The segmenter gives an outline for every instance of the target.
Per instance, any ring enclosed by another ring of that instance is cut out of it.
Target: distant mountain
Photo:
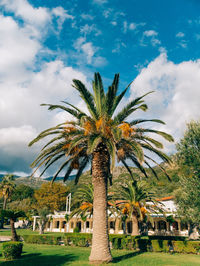
[[[22,177],[15,175],[15,182],[18,186],[18,184],[22,184],[30,186],[34,188],[38,188],[40,187],[42,183],[48,182],[52,180],[52,176],[46,178],[30,177],[31,176]],[[56,182],[63,181],[63,177],[57,177],[55,181]],[[75,176],[76,175],[72,175],[67,179],[70,181],[74,180]],[[0,183],[5,175],[6,174],[0,174]]]
[[[76,175],[70,175],[68,179],[70,181],[74,180]],[[65,177],[58,177],[57,176],[56,181],[63,181],[63,178]],[[47,177],[49,178],[45,178],[42,180],[51,181],[52,179],[52,177]]]

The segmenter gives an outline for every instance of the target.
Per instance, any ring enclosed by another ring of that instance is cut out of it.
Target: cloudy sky
[[[45,107],[40,107],[40,103],[57,103],[64,98],[78,106],[82,104],[78,96],[71,87],[72,78],[81,79],[90,89],[90,84],[95,71],[100,72],[106,86],[110,84],[115,73],[120,73],[122,90],[131,81],[133,81],[129,92],[125,101],[154,89],[155,93],[145,97],[149,107],[147,114],[137,113],[138,117],[145,116],[153,118],[160,118],[166,122],[166,126],[156,127],[172,134],[177,142],[182,137],[187,122],[192,119],[196,120],[200,118],[200,16],[200,0],[178,0],[174,1],[146,0],[70,0],[66,1],[56,0],[0,0],[0,173],[8,172],[26,175],[32,173],[29,165],[39,151],[40,145],[28,149],[27,145],[40,131],[67,119],[64,113],[49,113]],[[166,151],[172,154],[175,150],[174,146],[166,146]]]

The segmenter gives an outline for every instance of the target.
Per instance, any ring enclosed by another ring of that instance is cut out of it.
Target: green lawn
[[[26,235],[39,234],[39,232],[37,231],[33,231],[29,229],[16,229],[18,235],[22,235],[20,236]],[[9,229],[0,229],[0,236],[11,236],[11,230]],[[45,235],[63,236],[64,233],[60,232],[45,232]]]
[[[38,245],[32,244],[24,244],[23,253],[22,258],[18,260],[6,262],[0,256],[0,265],[4,266],[10,266],[14,265],[19,266],[41,266],[49,265],[53,266],[76,265],[88,265],[92,265],[88,263],[88,259],[90,252],[90,248],[71,247],[59,246]],[[112,252],[114,259],[113,263],[108,265],[119,265],[130,266],[134,265],[147,266],[154,266],[161,265],[170,266],[174,265],[181,266],[191,266],[200,265],[200,255],[195,255],[173,254],[173,255],[162,253],[140,253],[122,250],[113,250]],[[0,244],[0,250],[2,250],[2,244]]]

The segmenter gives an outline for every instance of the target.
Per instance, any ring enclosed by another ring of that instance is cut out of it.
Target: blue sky
[[[138,113],[138,117],[144,116],[163,119],[167,126],[159,126],[158,129],[167,131],[175,137],[176,142],[182,137],[187,122],[193,119],[199,119],[200,75],[200,0],[178,0],[174,1],[146,0],[109,0],[75,0],[71,1],[33,0],[0,0],[0,123],[0,172],[15,172],[25,175],[31,171],[29,165],[38,152],[40,147],[27,148],[28,142],[44,129],[67,119],[64,113],[49,113],[38,105],[43,102],[52,103],[67,99],[81,107],[82,103],[71,87],[71,82],[73,78],[81,79],[90,89],[91,80],[95,71],[101,72],[106,87],[110,83],[115,73],[120,73],[122,89],[130,82],[134,81],[122,105],[134,97],[152,90],[156,91],[146,99],[150,109],[146,114]],[[175,145],[166,145],[166,152],[171,153],[175,150]]]

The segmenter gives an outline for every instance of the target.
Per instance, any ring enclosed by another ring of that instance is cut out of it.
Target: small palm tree
[[[157,200],[156,202],[156,197],[155,193],[151,191],[151,189],[147,184],[146,182],[142,181],[138,181],[134,180],[136,181],[130,181],[126,183],[128,184],[123,185],[119,184],[115,190],[115,194],[112,196],[117,200],[116,205],[116,206],[120,211],[122,219],[125,220],[128,218],[132,219],[132,235],[139,235],[139,231],[138,222],[140,221],[144,221],[145,218],[148,218],[152,222],[151,215],[152,212],[161,211],[160,204]]]
[[[14,182],[14,176],[10,174],[4,176],[1,183],[0,184],[0,194],[3,198],[3,210],[6,210],[8,200],[10,199],[12,194],[14,191],[16,186]],[[2,230],[4,222],[4,217],[2,216],[0,223],[0,227]]]
[[[10,174],[4,176],[0,185],[0,192],[3,197],[3,210],[7,209],[6,208],[7,202],[8,200],[11,196],[14,191],[16,186],[14,182],[14,176]]]
[[[1,213],[1,217],[2,215],[5,219],[6,218],[10,219],[11,230],[12,238],[13,241],[18,241],[19,239],[19,238],[16,231],[14,224],[17,220],[19,218],[24,218],[26,216],[24,212],[22,211],[6,210],[2,210]]]
[[[139,119],[128,121],[128,117],[136,111],[141,110],[146,111],[147,107],[143,99],[148,93],[129,102],[123,109],[116,113],[116,109],[127,91],[130,84],[118,95],[119,83],[119,74],[116,74],[112,83],[108,88],[107,92],[104,91],[102,80],[99,73],[95,73],[93,83],[92,81],[93,95],[80,80],[73,79],[73,86],[79,93],[88,108],[89,115],[70,103],[64,101],[62,105],[45,104],[51,110],[59,109],[71,114],[75,119],[72,121],[67,121],[52,128],[47,129],[41,133],[29,144],[30,146],[42,139],[51,136],[51,140],[45,145],[36,159],[32,164],[32,167],[37,167],[35,171],[40,167],[44,166],[42,174],[53,164],[60,161],[60,166],[58,170],[55,174],[52,181],[54,181],[61,171],[65,169],[64,180],[65,182],[73,170],[77,170],[75,181],[77,183],[81,174],[87,165],[91,162],[92,182],[94,190],[93,201],[93,232],[92,247],[90,257],[90,261],[108,262],[112,260],[109,244],[108,233],[107,195],[108,179],[112,184],[112,173],[115,163],[116,158],[121,161],[130,173],[132,175],[131,171],[127,164],[128,159],[147,177],[144,165],[147,165],[155,173],[150,164],[151,161],[156,162],[145,153],[150,151],[168,163],[170,159],[160,149],[164,146],[149,135],[154,134],[160,135],[169,141],[173,141],[172,137],[164,132],[151,129],[147,129],[137,126],[144,122],[149,122],[164,123],[156,119],[151,120]]]
[[[82,184],[77,190],[74,194],[73,198],[73,202],[72,207],[73,211],[71,213],[69,217],[70,218],[76,215],[80,215],[82,217],[91,217],[93,213],[93,188],[92,184],[85,185],[87,184]]]
[[[39,234],[44,234],[44,230],[46,225],[50,218],[48,216],[49,213],[49,209],[47,208],[43,208],[38,211],[39,217],[38,221],[39,227]]]

